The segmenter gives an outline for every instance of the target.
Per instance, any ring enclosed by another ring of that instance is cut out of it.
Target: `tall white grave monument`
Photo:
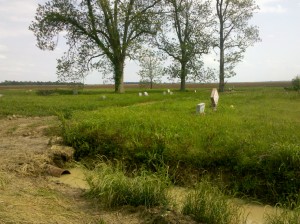
[[[214,110],[217,110],[218,100],[219,102],[219,96],[218,92],[216,88],[213,88],[211,94],[211,98],[212,106]]]

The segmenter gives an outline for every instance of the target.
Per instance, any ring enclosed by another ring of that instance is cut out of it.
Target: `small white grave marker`
[[[149,96],[147,92],[144,92],[144,96]]]
[[[143,95],[140,91],[139,94],[140,97]]]
[[[168,93],[171,95],[173,95],[173,92]]]
[[[212,106],[214,109],[215,111],[216,109],[218,104],[219,96],[218,92],[216,88],[213,88],[212,92],[211,93],[211,98]]]
[[[196,110],[197,115],[198,113],[203,114],[204,114],[205,108],[205,103],[201,103],[197,105]]]
[[[163,95],[166,95],[167,94],[165,90],[163,93]]]
[[[167,92],[170,93],[170,89],[168,89]]]

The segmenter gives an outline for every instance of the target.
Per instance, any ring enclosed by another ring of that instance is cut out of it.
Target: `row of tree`
[[[204,69],[203,54],[208,54],[211,50],[218,49],[220,66],[219,73],[219,90],[224,92],[225,78],[233,76],[235,65],[242,60],[245,49],[260,40],[257,27],[249,25],[249,21],[258,7],[254,0],[51,0],[38,6],[35,18],[29,28],[36,35],[38,47],[44,50],[53,50],[57,45],[59,33],[64,33],[67,40],[68,49],[62,58],[58,59],[57,73],[60,80],[82,80],[91,70],[95,70],[112,75],[115,85],[115,92],[123,92],[124,68],[126,58],[140,60],[143,69],[147,72],[146,63],[150,57],[157,60],[151,61],[152,65],[163,59],[167,59],[171,62],[165,70],[170,76],[179,78],[181,83],[181,90],[185,90],[185,84],[188,77],[199,80],[208,80],[212,74],[211,69]]]
[[[49,81],[14,81],[6,80],[2,82],[0,82],[0,86],[43,86],[41,85],[48,86],[65,85],[83,85],[82,83],[66,82],[61,82],[57,81],[53,82]]]

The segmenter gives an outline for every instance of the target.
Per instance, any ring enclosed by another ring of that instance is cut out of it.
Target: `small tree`
[[[139,58],[141,69],[138,73],[138,74],[141,78],[141,82],[145,83],[150,83],[150,87],[152,90],[154,82],[155,83],[160,82],[163,75],[163,69],[162,65],[161,60],[156,53],[147,49],[148,50],[144,50]]]
[[[300,92],[300,75],[296,76],[293,80],[292,78],[292,83],[293,89],[299,92]]]

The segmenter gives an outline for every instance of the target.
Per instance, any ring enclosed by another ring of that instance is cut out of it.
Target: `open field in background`
[[[232,83],[228,83],[226,84],[226,88],[250,87],[290,87],[291,85],[291,81],[272,81],[268,82],[254,82]],[[31,90],[38,89],[61,89],[72,88],[70,87],[61,85],[45,86],[41,86],[37,85],[33,86],[10,86],[0,85],[0,90],[11,89],[33,89]],[[199,84],[187,83],[186,85],[188,89],[195,88],[217,88],[219,84],[215,83],[207,83]],[[171,89],[179,89],[181,84],[177,83],[170,83],[168,84],[154,84],[153,88],[156,89],[170,88]],[[99,84],[91,85],[93,84],[88,84],[84,86],[87,89],[114,89],[114,85],[107,84],[103,85]],[[125,90],[130,89],[134,89],[138,88],[143,89],[145,88],[145,85],[129,83],[125,83]]]
[[[114,94],[112,89],[87,88],[80,90],[78,95],[72,95],[72,90],[64,89],[56,89],[49,91],[45,88],[36,89],[32,88],[20,89],[0,89],[2,96],[0,100],[0,118],[14,115],[33,116],[47,116],[54,115],[59,116],[62,125],[58,128],[52,130],[63,136],[64,143],[75,148],[75,158],[82,161],[87,167],[92,168],[95,164],[93,160],[100,155],[104,155],[106,159],[116,160],[122,164],[129,173],[140,168],[150,171],[159,172],[163,169],[168,173],[170,179],[173,184],[184,186],[193,186],[204,176],[209,175],[211,180],[225,192],[242,197],[254,198],[262,202],[273,204],[280,202],[289,206],[299,207],[300,171],[300,94],[293,91],[286,91],[282,86],[274,87],[264,86],[234,86],[234,91],[221,93],[218,110],[214,112],[210,107],[210,97],[211,87],[191,87],[185,92],[179,92],[173,89],[175,95],[165,95],[161,94],[169,87],[150,90],[135,88],[127,89],[125,94]],[[203,101],[206,105],[205,115],[196,115],[196,105]],[[148,91],[149,97],[139,97],[138,92]]]

